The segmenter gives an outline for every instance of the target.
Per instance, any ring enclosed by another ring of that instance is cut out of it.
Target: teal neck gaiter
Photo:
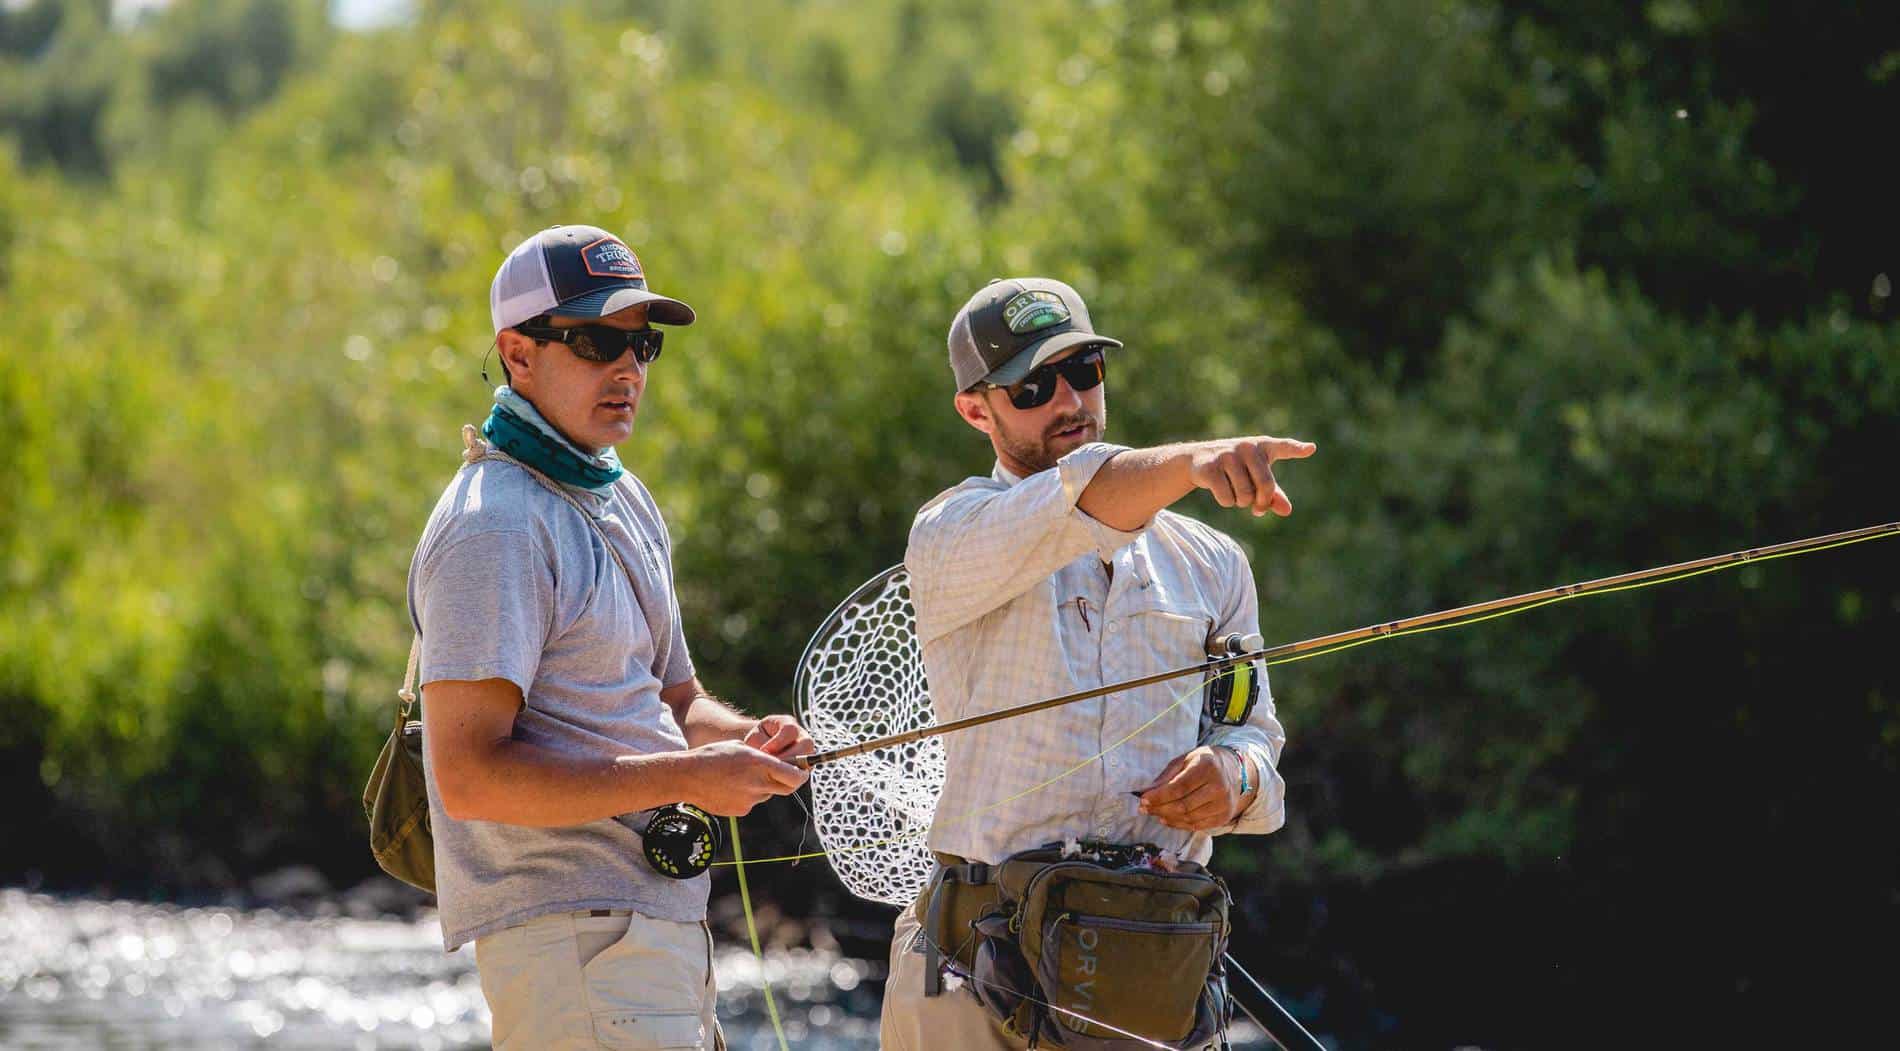
[[[589,455],[578,448],[543,418],[531,403],[504,384],[496,389],[494,408],[482,427],[482,433],[498,449],[559,482],[596,491],[606,490],[621,476],[623,470],[614,450],[610,447],[598,455]]]

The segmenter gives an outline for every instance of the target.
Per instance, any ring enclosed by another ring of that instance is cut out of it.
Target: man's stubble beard
[[[1081,444],[1101,440],[1106,432],[1106,406],[1099,417],[1084,409],[1051,421],[1036,439],[1026,439],[999,425],[997,432],[998,442],[1009,456],[1028,469],[1032,475],[1055,466],[1060,457],[1050,449],[1053,434],[1078,423],[1094,423],[1094,434],[1086,436]]]

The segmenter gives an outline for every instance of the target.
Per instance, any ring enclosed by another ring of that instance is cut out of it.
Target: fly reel
[[[1204,678],[1204,712],[1207,719],[1216,725],[1237,726],[1244,725],[1259,699],[1260,681],[1254,661],[1244,661],[1216,671],[1210,671]],[[1264,648],[1264,638],[1258,634],[1244,634],[1235,632],[1209,640],[1207,655],[1216,659],[1254,652]]]
[[[690,879],[707,871],[724,840],[720,822],[705,811],[688,803],[680,802],[655,808],[641,833],[644,856],[651,867],[660,874],[678,880]]]

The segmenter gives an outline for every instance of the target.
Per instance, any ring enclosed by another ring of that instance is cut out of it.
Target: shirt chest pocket
[[[1181,667],[1204,660],[1207,643],[1215,625],[1215,618],[1204,610],[1177,602],[1161,601],[1143,595],[1129,603],[1106,626],[1111,644],[1122,653],[1123,659],[1140,664],[1150,672]]]

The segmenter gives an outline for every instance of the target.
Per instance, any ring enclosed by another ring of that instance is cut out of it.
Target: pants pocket
[[[603,1047],[617,1049],[703,1049],[711,1046],[699,1015],[693,1012],[597,1012],[593,1019],[596,1039]]]
[[[624,936],[595,955],[580,969],[596,1039],[609,1048],[711,1048],[716,1038],[707,1021],[711,1016],[712,985],[706,931],[702,925],[653,919],[635,915]]]
[[[584,1007],[574,981],[573,942],[563,916],[507,929],[476,940],[475,952],[482,991],[491,1011],[491,1039],[495,1048],[510,1051],[536,1045],[544,1046],[579,1039],[587,1032],[585,1018],[575,1016]]]

